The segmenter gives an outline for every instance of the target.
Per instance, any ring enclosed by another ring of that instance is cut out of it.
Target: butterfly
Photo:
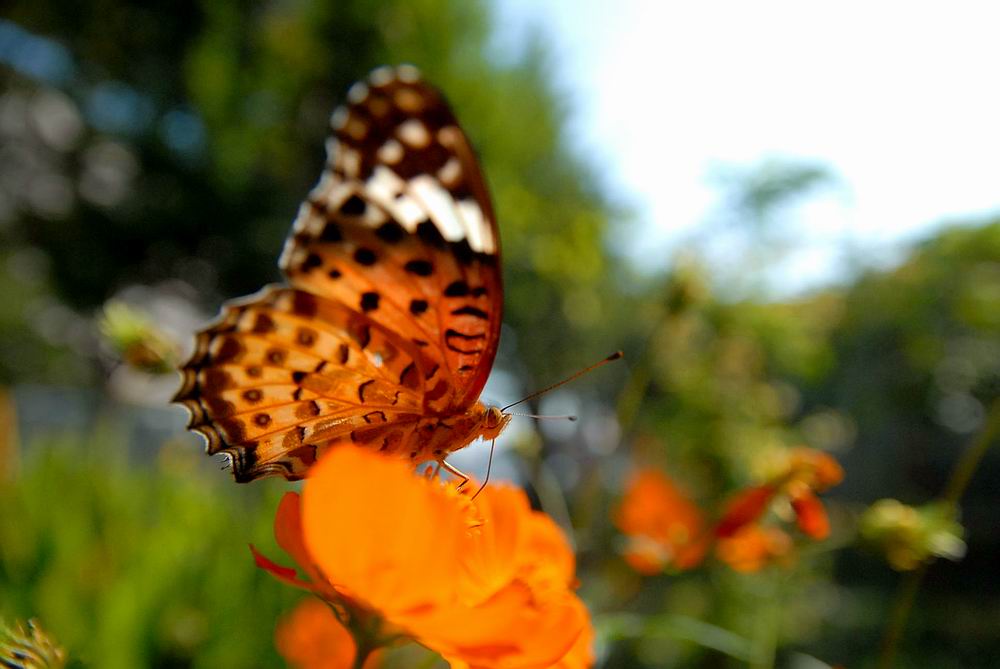
[[[189,428],[205,436],[208,454],[224,453],[238,482],[277,474],[291,480],[302,478],[324,451],[340,444],[354,444],[418,463],[436,461],[446,466],[445,457],[479,438],[494,440],[512,417],[478,400],[497,354],[503,302],[498,228],[487,189],[470,143],[440,92],[423,81],[416,67],[381,67],[349,89],[346,103],[332,113],[327,163],[320,179],[300,208],[278,263],[289,284],[268,286],[252,296],[226,303],[218,320],[197,334],[194,354],[181,368],[183,383],[173,400],[190,410]]]

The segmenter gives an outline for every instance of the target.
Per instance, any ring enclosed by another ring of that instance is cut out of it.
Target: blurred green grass
[[[228,667],[278,667],[271,633],[279,616],[289,610],[298,596],[255,568],[247,543],[280,557],[271,533],[271,515],[283,490],[277,485],[238,487],[208,467],[189,440],[147,445],[150,462],[128,463],[122,434],[108,424],[91,433],[45,437],[28,446],[19,472],[0,481],[0,617],[7,620],[39,617],[77,665],[126,669],[143,666]]]

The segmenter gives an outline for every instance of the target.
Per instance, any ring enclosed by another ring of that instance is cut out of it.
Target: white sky
[[[613,189],[634,204],[642,224],[626,245],[631,256],[653,268],[706,219],[719,194],[705,179],[718,164],[747,165],[767,156],[817,159],[830,166],[843,181],[835,193],[798,211],[800,224],[807,231],[808,243],[785,269],[801,287],[838,276],[852,245],[876,256],[922,235],[944,220],[1000,211],[1000,2],[820,2],[767,0],[752,2],[657,2],[653,0],[499,0],[500,43],[515,44],[528,26],[539,27],[551,39],[560,83],[574,96],[575,132],[599,162],[610,166]]]

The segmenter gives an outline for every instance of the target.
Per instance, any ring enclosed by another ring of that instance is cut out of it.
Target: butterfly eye
[[[501,418],[501,412],[495,407],[488,407],[485,418],[485,426],[490,429],[495,428],[499,425]]]

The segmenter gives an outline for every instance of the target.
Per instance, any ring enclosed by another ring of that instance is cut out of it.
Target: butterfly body
[[[291,285],[267,287],[255,295],[226,304],[219,319],[197,335],[195,352],[181,370],[184,383],[174,399],[191,411],[189,427],[206,437],[208,453],[226,453],[238,480],[246,481],[271,474],[300,479],[325,449],[348,442],[419,462],[438,460],[480,438],[494,439],[511,419],[497,408],[484,406],[478,399],[497,351],[503,302],[498,233],[488,194],[470,145],[440,93],[423,82],[412,66],[378,69],[348,91],[348,105],[334,111],[328,161],[322,177],[301,206],[279,262]]]

